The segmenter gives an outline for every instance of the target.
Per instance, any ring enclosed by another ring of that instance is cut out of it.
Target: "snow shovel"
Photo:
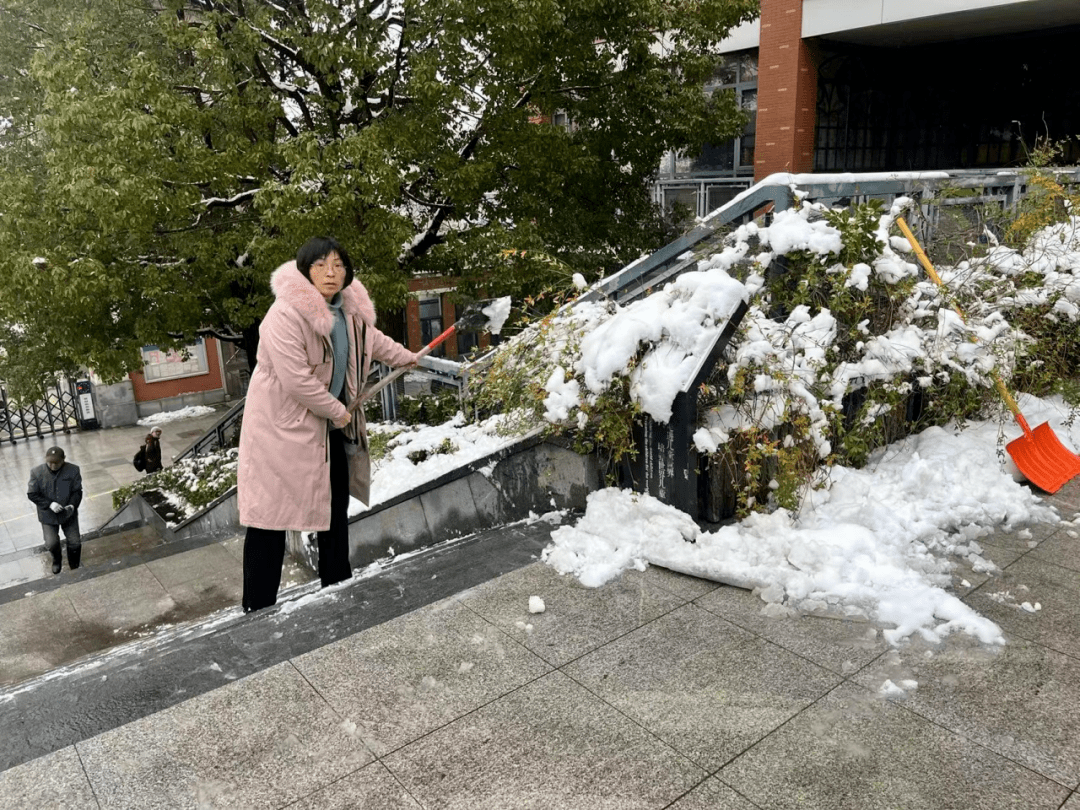
[[[487,329],[497,334],[501,328],[509,310],[508,303],[510,299],[496,299],[492,300],[469,303],[461,317],[417,353],[417,359],[423,358],[457,331],[477,331]],[[348,413],[353,413],[357,408],[413,367],[403,366],[396,369],[362,392],[348,407]],[[507,304],[503,308],[497,304]]]
[[[1023,431],[1023,435],[1007,444],[1006,448],[1017,467],[1030,482],[1039,488],[1052,494],[1072,478],[1080,474],[1080,457],[1072,453],[1062,444],[1046,421],[1032,431],[1015,401],[995,369],[993,377],[996,388]],[[896,222],[911,246],[921,264],[935,284],[944,288],[943,282],[903,217],[897,217]],[[966,324],[966,319],[960,307],[953,303],[953,309]]]

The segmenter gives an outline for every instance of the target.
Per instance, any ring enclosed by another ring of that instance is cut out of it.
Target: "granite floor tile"
[[[643,574],[646,579],[654,582],[662,588],[686,600],[692,600],[714,591],[724,586],[717,582],[684,574],[651,564]]]
[[[146,566],[166,590],[171,590],[174,586],[198,580],[219,579],[227,574],[233,576],[242,576],[242,565],[218,543],[208,545],[147,562]]]
[[[1080,659],[1080,572],[1045,562],[1027,555],[1006,568],[1000,577],[996,577],[963,598],[964,602],[999,625],[1006,632],[1044,645]]]
[[[716,777],[758,806],[772,810],[895,810],[901,808],[932,810],[1057,810],[1068,794],[1068,789],[984,748],[854,684],[845,683],[721,770]]]
[[[10,685],[50,670],[74,657],[79,657],[90,651],[81,623],[70,602],[62,591],[49,591],[0,605],[0,685]]]
[[[7,522],[6,527],[16,550],[34,549],[39,547],[43,547],[44,543],[41,525],[38,521],[36,515],[27,515]]]
[[[356,724],[356,735],[379,757],[550,671],[550,666],[456,600],[449,599],[421,611],[413,612],[293,659],[295,665],[318,691],[345,719]]]
[[[759,810],[758,807],[712,776],[696,787],[671,805],[667,810]]]
[[[69,746],[31,762],[0,772],[0,810],[29,810],[39,808],[62,808],[66,810],[100,810],[74,746]]]
[[[886,680],[898,685],[905,681],[917,683],[895,699],[908,709],[1072,789],[1080,782],[1080,660],[1011,636],[1005,646],[990,648],[967,636],[955,636],[934,647],[917,640],[886,655],[858,675],[855,680],[872,690],[879,690]]]
[[[560,575],[549,566],[538,562],[465,592],[458,597],[463,603],[501,628],[528,648],[555,666],[560,666],[608,642],[685,603],[684,599],[659,586],[656,579],[635,571],[628,571],[600,588],[585,588],[574,577]],[[530,596],[540,596],[546,605],[543,613],[529,613]]]
[[[289,810],[424,810],[420,804],[410,795],[396,778],[380,762],[375,762],[314,793],[298,803],[290,806]]]
[[[1029,553],[1033,559],[1053,564],[1076,571],[1080,571],[1080,527],[1074,527],[1070,526],[1046,541]]]
[[[1080,810],[1080,793],[1074,792],[1066,802],[1062,806],[1059,810]]]
[[[171,587],[168,592],[176,605],[175,614],[170,621],[180,621],[208,615],[216,611],[240,605],[242,601],[243,589],[242,573],[237,572],[230,576],[224,573],[178,584]]]
[[[979,540],[982,551],[979,556],[996,567],[988,570],[982,563],[973,564],[970,559],[953,558],[952,583],[949,591],[961,599],[991,579],[1000,576],[1003,570],[1039,545],[1037,540],[1020,538],[1014,542],[1009,540],[1008,545],[997,545],[990,542],[991,538],[985,538],[986,542]]]
[[[567,665],[563,671],[708,771],[712,772],[835,687],[842,678],[690,603]]]
[[[1029,525],[1006,528],[1002,527],[995,528],[991,533],[975,540],[981,545],[991,545],[1009,549],[1023,553],[1037,546],[1046,539],[1059,533],[1063,528],[1063,523],[1038,523]]]
[[[221,544],[224,549],[242,563],[243,558],[244,538],[243,533],[225,540]],[[288,556],[286,556],[286,561],[288,560]]]
[[[135,632],[165,617],[177,607],[176,603],[145,565],[138,565],[73,584],[64,588],[81,620],[86,624],[121,634]]]
[[[0,563],[0,588],[2,588],[25,581],[27,578],[20,564],[19,560],[10,562]]]
[[[286,662],[76,745],[101,807],[149,810],[156,808],[279,808],[308,795],[369,763],[373,758],[353,732],[290,664]]]
[[[656,810],[665,807],[703,780],[706,773],[560,672],[553,672],[389,755],[382,761],[427,810]]]
[[[784,617],[771,617],[761,613],[766,605],[758,596],[744,589],[725,586],[695,600],[697,605],[739,626],[836,673],[848,675],[863,667],[886,650],[889,646],[882,638],[879,630],[871,623],[833,618],[810,616]]]

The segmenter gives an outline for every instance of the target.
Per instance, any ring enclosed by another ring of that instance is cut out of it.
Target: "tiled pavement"
[[[1001,625],[1009,643],[990,650],[965,636],[952,636],[935,648],[916,641],[893,650],[871,625],[820,618],[765,618],[758,599],[745,591],[654,569],[628,573],[599,589],[586,589],[535,560],[545,538],[501,535],[420,556],[333,592],[315,593],[261,614],[238,618],[232,628],[182,649],[167,667],[164,654],[94,668],[65,683],[43,680],[33,689],[0,691],[0,725],[11,730],[0,751],[25,745],[54,714],[71,713],[63,733],[44,755],[0,772],[0,808],[48,807],[457,808],[472,810],[652,808],[746,810],[754,808],[1080,810],[1080,542],[1075,525],[1054,524],[984,538],[985,554],[1004,570],[997,576],[976,575],[958,562],[955,591]],[[143,700],[142,692],[157,694],[154,710],[96,729],[92,720]],[[1080,510],[1080,482],[1073,482],[1051,500],[1070,521]],[[886,679],[909,682],[903,697],[885,697],[879,689]],[[529,597],[542,596],[547,611],[529,614]],[[1019,606],[1025,601],[1042,607],[1032,614]]]
[[[42,534],[34,506],[26,497],[30,469],[44,462],[45,449],[55,444],[63,448],[69,461],[79,466],[83,478],[84,498],[79,511],[80,527],[84,533],[97,528],[114,515],[110,496],[113,490],[130,483],[143,475],[134,469],[130,461],[150,428],[139,426],[92,430],[75,430],[69,433],[0,444],[0,589],[15,582],[41,578],[46,575],[44,558],[35,552],[43,547]],[[217,421],[227,409],[220,405],[213,414],[170,422],[161,426],[163,459],[167,460],[183,451]]]

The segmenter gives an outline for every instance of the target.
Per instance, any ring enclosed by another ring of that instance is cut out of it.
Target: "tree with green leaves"
[[[182,346],[201,332],[236,340],[252,336],[270,301],[268,274],[312,234],[332,234],[348,246],[364,283],[384,311],[403,306],[410,276],[453,275],[465,291],[518,295],[537,287],[554,266],[596,277],[661,244],[666,230],[647,188],[663,153],[733,137],[745,120],[731,94],[704,95],[701,87],[716,65],[715,47],[731,27],[757,14],[757,0],[6,0],[0,11],[0,325],[31,336],[0,362],[52,369],[88,364],[109,380],[141,366],[142,345]],[[558,110],[568,114],[569,128],[538,123]],[[531,262],[532,254],[558,261]]]

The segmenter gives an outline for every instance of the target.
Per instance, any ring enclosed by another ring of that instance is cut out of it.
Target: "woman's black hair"
[[[328,237],[313,237],[303,244],[297,253],[296,258],[297,269],[311,282],[310,267],[317,261],[326,257],[333,252],[337,253],[345,266],[346,276],[342,289],[348,287],[354,279],[354,273],[350,257],[344,249],[335,239]]]

